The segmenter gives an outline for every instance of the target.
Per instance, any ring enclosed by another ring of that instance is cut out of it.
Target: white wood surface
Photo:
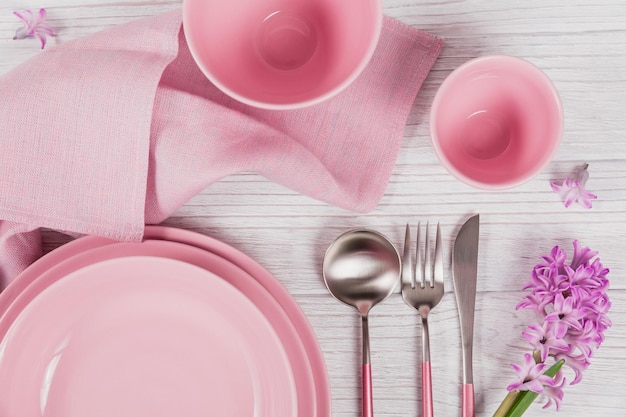
[[[355,312],[327,295],[320,273],[323,251],[337,235],[353,227],[370,227],[385,233],[401,248],[405,222],[442,222],[446,264],[446,296],[430,316],[435,412],[442,417],[460,415],[461,363],[458,320],[450,275],[450,247],[461,223],[472,213],[481,213],[481,233],[474,358],[477,416],[492,416],[514,375],[508,363],[519,362],[527,347],[520,331],[533,319],[529,312],[514,310],[533,265],[557,243],[570,250],[573,238],[598,251],[604,264],[611,269],[612,326],[579,385],[566,387],[561,416],[584,417],[591,415],[622,416],[626,409],[624,390],[626,367],[626,107],[626,3],[622,0],[528,0],[521,2],[494,0],[384,0],[385,13],[407,24],[445,38],[446,45],[422,89],[410,115],[398,161],[386,193],[378,207],[369,214],[359,215],[321,203],[272,183],[253,173],[242,173],[213,184],[178,211],[165,224],[212,235],[249,254],[274,273],[299,302],[317,334],[327,365],[331,385],[334,417],[360,416],[359,321]],[[535,63],[551,77],[560,92],[565,108],[565,134],[555,160],[533,180],[510,191],[482,192],[458,182],[440,165],[429,143],[427,118],[430,103],[440,83],[453,69],[472,57],[496,53],[516,55]],[[415,416],[419,414],[419,329],[417,315],[395,293],[387,302],[375,308],[370,316],[375,412],[378,416]],[[46,7],[58,35],[51,43],[59,43],[142,17],[161,13],[181,6],[181,0],[1,0],[0,5],[0,75],[40,52],[37,40],[12,41],[14,31],[21,25],[10,12],[15,9]],[[550,180],[563,178],[584,162],[590,163],[588,188],[599,196],[591,210],[574,207],[565,209],[548,185]],[[68,240],[55,233],[47,233],[45,246],[48,250]],[[527,412],[529,416],[558,415],[553,409],[544,412],[538,403]]]

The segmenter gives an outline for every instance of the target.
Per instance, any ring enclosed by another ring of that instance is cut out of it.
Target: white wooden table
[[[626,372],[626,89],[626,3],[622,0],[583,1],[547,0],[505,1],[495,0],[384,0],[385,13],[407,24],[445,38],[446,45],[422,89],[410,115],[398,161],[386,193],[377,208],[367,215],[358,215],[310,199],[268,181],[253,173],[242,173],[213,184],[167,220],[165,224],[212,235],[248,253],[276,275],[299,302],[317,334],[326,360],[331,385],[334,417],[360,415],[360,323],[355,312],[327,295],[320,272],[324,249],[339,234],[353,227],[369,227],[385,233],[401,248],[405,222],[441,222],[445,249],[447,295],[430,316],[435,412],[442,416],[460,415],[461,361],[458,320],[450,272],[450,249],[460,224],[472,213],[481,213],[481,233],[474,358],[477,416],[492,416],[514,375],[508,363],[519,362],[527,348],[521,332],[532,319],[531,313],[514,310],[534,264],[557,243],[571,252],[571,241],[578,238],[582,244],[598,251],[604,264],[611,269],[612,326],[579,385],[566,387],[561,415],[584,417],[591,415],[622,416],[626,409],[623,385]],[[533,62],[547,73],[559,89],[565,109],[565,134],[555,160],[533,180],[510,191],[482,192],[458,182],[440,165],[429,143],[427,118],[430,104],[439,85],[452,70],[472,57],[495,53],[517,55]],[[388,301],[374,309],[370,318],[375,412],[379,416],[415,416],[419,414],[419,328],[417,315],[395,293]],[[47,7],[51,23],[59,35],[50,44],[60,43],[145,16],[161,13],[181,6],[181,0],[1,0],[0,5],[0,75],[40,52],[37,40],[12,41],[15,30],[21,25],[10,12],[17,9]],[[588,188],[599,196],[590,211],[575,207],[565,209],[550,188],[549,180],[562,179],[584,162],[590,163]],[[68,240],[55,233],[47,233],[45,246],[48,250]],[[553,409],[544,412],[537,403],[526,415],[556,415]]]

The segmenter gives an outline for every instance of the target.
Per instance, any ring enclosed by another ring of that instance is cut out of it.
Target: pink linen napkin
[[[147,18],[66,43],[39,54],[0,78],[0,290],[17,274],[40,255],[39,226],[79,234],[95,234],[119,240],[134,241],[142,238],[144,224],[160,223],[206,186],[236,171],[254,171],[286,187],[349,210],[366,213],[375,206],[383,194],[392,171],[413,100],[441,50],[442,40],[386,17],[379,45],[367,69],[347,90],[321,104],[293,111],[270,111],[249,107],[224,95],[205,78],[194,63],[183,37],[180,10]]]

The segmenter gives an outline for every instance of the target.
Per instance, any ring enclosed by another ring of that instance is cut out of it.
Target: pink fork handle
[[[463,384],[462,397],[462,417],[474,417],[475,413],[474,406],[474,388],[473,384]]]
[[[372,386],[371,366],[368,362],[362,365],[362,413],[363,417],[373,417],[373,409]]]
[[[432,386],[431,365],[429,361],[423,361],[422,364],[422,417],[433,417],[433,399]]]

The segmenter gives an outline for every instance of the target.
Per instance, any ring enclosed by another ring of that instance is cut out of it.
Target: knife
[[[455,240],[452,263],[453,271],[453,282],[460,322],[461,332],[463,366],[462,417],[471,417],[475,416],[474,407],[474,391],[472,371],[472,354],[474,318],[476,290],[479,232],[479,215],[477,214],[467,220],[460,230]]]

